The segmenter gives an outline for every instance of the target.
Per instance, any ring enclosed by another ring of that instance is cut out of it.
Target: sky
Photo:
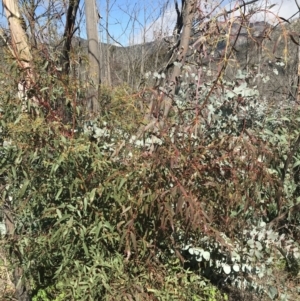
[[[107,1],[109,9],[108,28],[111,43],[118,44],[125,46],[153,40],[155,38],[171,35],[176,22],[176,13],[174,7],[174,0],[105,0],[97,0],[98,11],[101,16],[99,27],[99,34],[101,41],[106,42],[107,38],[106,25],[106,19]],[[298,10],[294,0],[260,0],[253,5],[257,6],[264,7],[276,4],[268,13],[262,11],[254,16],[252,21],[257,21],[266,19],[271,23],[278,23],[278,15],[286,19],[290,18]],[[219,8],[215,10],[216,13],[222,9],[229,10],[239,3],[239,0],[208,0],[201,3],[208,3],[208,9],[218,6]],[[86,38],[85,27],[84,17],[78,32],[82,38]],[[3,15],[3,9],[0,10],[0,24],[7,28],[7,23]],[[47,6],[50,0],[42,0],[43,3],[36,13],[40,13],[43,11],[42,6]],[[81,0],[80,7],[81,14],[84,15],[84,1]],[[57,26],[63,31],[63,22],[57,21]],[[66,3],[66,1],[56,0],[57,4],[62,3]],[[236,11],[234,15],[240,14]],[[204,5],[201,9],[205,10]],[[247,2],[251,0],[244,0]]]
[[[135,2],[123,0],[116,0],[110,12],[109,21],[109,30],[112,36],[123,44],[129,44],[142,43],[146,35],[146,41],[151,41],[159,34],[166,36],[172,34],[176,21],[176,13],[174,9],[174,4],[173,0],[171,1],[162,9],[161,1],[149,1],[142,0]],[[288,19],[297,12],[297,7],[294,0],[260,0],[250,7],[260,7],[264,8],[251,19],[254,21],[266,20],[271,23],[278,23],[278,16]],[[223,9],[229,10],[235,7],[239,1],[225,0],[209,1],[212,3],[211,7],[219,6],[216,12],[220,11]],[[101,5],[98,2],[99,10],[104,12],[102,22],[103,24],[105,21],[105,3]],[[267,12],[264,11],[265,6],[269,7],[273,4],[275,5]],[[105,30],[102,28],[102,40],[105,41]],[[136,18],[136,22],[129,22],[130,16],[135,16],[131,21]],[[128,21],[130,24],[125,31],[125,28]],[[233,15],[239,15],[238,11]],[[244,0],[247,2],[250,0]]]

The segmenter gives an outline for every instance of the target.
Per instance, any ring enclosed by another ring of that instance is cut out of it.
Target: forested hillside
[[[230,10],[213,0],[210,5],[198,1],[186,0],[171,6],[177,19],[173,34],[156,35],[151,42],[137,43],[125,47],[108,33],[105,43],[100,41],[98,23],[102,16],[96,11],[96,1],[30,1],[2,0],[7,26],[0,29],[1,42],[0,143],[1,244],[0,259],[0,300],[37,301],[90,300],[127,301],[168,300],[188,301],[263,300],[297,300],[300,257],[299,243],[300,177],[300,101],[299,20],[278,17],[267,22],[266,14],[273,8],[255,0],[236,4]],[[265,21],[253,21],[254,16],[265,13]],[[86,27],[85,38],[79,33]],[[107,19],[110,4],[107,0]]]

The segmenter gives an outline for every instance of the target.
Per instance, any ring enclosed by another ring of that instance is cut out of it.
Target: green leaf
[[[207,261],[211,260],[210,259],[210,252],[206,251],[202,252],[202,257]]]
[[[262,259],[262,255],[261,252],[260,252],[257,250],[255,250],[254,253],[256,257],[258,260]]]
[[[231,269],[230,265],[226,264],[222,264],[224,265],[222,266],[223,268],[223,272],[224,270],[225,274],[230,274],[231,273]]]
[[[89,252],[85,242],[83,240],[82,244],[86,257],[89,257]]]
[[[118,189],[119,191],[127,180],[126,178],[122,178],[118,187]]]
[[[73,216],[71,216],[67,224],[69,228],[72,228],[73,226],[73,220],[74,222]]]
[[[11,167],[11,168],[14,180],[15,178],[16,180],[16,170],[14,166]]]
[[[95,195],[97,188],[95,188],[91,191],[90,196],[90,202],[93,202],[95,197]]]
[[[56,211],[58,218],[61,219],[62,218],[62,214],[60,210],[60,209],[57,208]]]
[[[262,248],[262,244],[258,241],[255,242],[255,246],[259,252],[260,251],[261,251],[263,247]]]
[[[63,189],[63,187],[60,187],[60,188],[55,197],[55,200],[58,200],[61,193],[62,193]]]
[[[251,239],[247,241],[247,244],[252,248],[254,248],[254,241],[255,240]]]
[[[269,297],[273,300],[275,299],[278,293],[277,289],[275,288],[277,287],[271,286],[268,288],[267,294],[268,292]]]
[[[84,197],[84,211],[86,212],[87,211],[87,207],[88,203],[87,197]]]
[[[293,166],[293,168],[294,168],[300,165],[300,160],[298,161],[296,161]]]
[[[23,183],[21,189],[20,189],[18,194],[18,198],[22,198],[23,197],[30,182],[27,178]]]
[[[194,250],[195,249],[191,248],[187,251],[192,255],[194,255]]]
[[[95,234],[96,238],[99,238],[99,235],[102,228],[102,224],[103,223],[99,222],[96,229]]]
[[[42,66],[43,71],[44,69],[45,71],[48,66],[49,62],[47,59],[43,67]],[[43,88],[39,91],[44,91],[42,90],[46,88]],[[47,88],[48,90],[48,87]]]

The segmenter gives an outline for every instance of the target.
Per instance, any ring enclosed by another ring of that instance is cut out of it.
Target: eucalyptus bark
[[[20,13],[17,0],[3,0],[3,5],[8,23],[11,35],[11,44],[12,54],[17,61],[20,67],[27,70],[29,76],[31,76],[32,58],[31,52],[29,44],[27,35],[22,26],[23,19]]]
[[[88,109],[92,112],[96,113],[99,110],[98,97],[100,81],[100,57],[99,40],[97,27],[98,21],[98,13],[97,13],[95,0],[86,0],[85,3],[86,25],[88,44],[89,71],[88,72],[89,77],[92,81],[93,85],[89,88],[88,103]]]

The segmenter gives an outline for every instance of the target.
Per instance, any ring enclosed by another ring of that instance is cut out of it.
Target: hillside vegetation
[[[193,301],[260,300],[297,300],[299,296],[298,281],[300,258],[299,242],[300,174],[300,120],[298,68],[298,22],[282,22],[276,27],[263,23],[249,24],[240,16],[235,22],[219,23],[212,18],[207,22],[198,22],[201,16],[197,10],[189,8],[190,0],[183,7],[183,21],[180,39],[175,35],[163,41],[128,47],[120,47],[102,44],[103,54],[109,48],[111,83],[105,78],[107,69],[100,71],[103,82],[98,87],[88,73],[89,59],[85,41],[74,38],[69,51],[69,62],[62,55],[65,44],[38,43],[30,47],[31,60],[22,59],[13,35],[3,46],[0,103],[0,184],[2,216],[0,287],[4,300],[32,301],[95,300],[111,301],[124,300],[132,301],[163,300]],[[70,69],[66,72],[62,63],[70,63]],[[91,99],[96,99],[97,106],[91,105]],[[192,32],[185,36],[188,27]]]

